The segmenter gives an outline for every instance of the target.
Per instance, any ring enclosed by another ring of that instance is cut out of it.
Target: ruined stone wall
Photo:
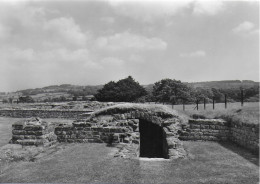
[[[188,125],[182,125],[182,129],[183,130],[179,131],[181,140],[192,140],[197,141],[195,140],[210,141],[230,141],[235,143],[255,153],[259,154],[259,124],[251,124],[231,122],[231,123],[227,122],[223,120],[215,119],[190,119]]]
[[[230,134],[230,130],[229,123],[223,120],[215,119],[190,119],[188,125],[183,125],[182,130],[180,133],[180,139],[183,140],[194,140],[213,141],[227,141],[229,138]]]
[[[55,133],[59,142],[66,142],[71,143],[73,142],[84,143],[88,142],[93,143],[93,142],[100,143],[117,143],[121,142],[126,143],[132,143],[139,144],[139,133],[137,128],[139,121],[138,119],[130,119],[123,121],[119,121],[115,124],[107,122],[99,123],[82,122],[82,121],[77,122],[73,122],[73,125],[68,125],[62,124],[55,128]]]
[[[231,125],[231,131],[230,140],[233,142],[258,154],[259,154],[259,124],[252,124],[240,123],[236,123],[232,122]]]
[[[56,142],[56,136],[54,133],[54,127],[52,126],[48,123],[38,118],[33,118],[29,119],[20,121],[17,122],[12,125],[12,138],[10,142],[15,144],[28,145],[33,145],[37,146],[42,145],[48,145],[52,142]]]
[[[151,123],[153,123],[161,127],[163,132],[163,148],[165,156],[165,158],[175,158],[184,157],[186,153],[182,146],[182,144],[178,137],[179,136],[177,132],[180,128],[180,120],[174,116],[170,117],[169,115],[162,113],[160,115],[137,110],[124,112],[120,109],[118,110],[112,109],[105,112],[101,112],[94,114],[91,118],[86,121],[81,121],[75,122],[71,125],[61,125],[55,128],[55,133],[59,142],[87,142],[110,143],[120,143],[138,144],[140,143],[139,120],[143,119]]]
[[[66,110],[34,110],[36,109],[26,110],[17,109],[13,110],[10,109],[6,110],[0,110],[0,116],[10,117],[21,118],[39,117],[42,118],[65,118],[74,119],[81,118],[82,114],[86,113],[89,111],[84,111]]]

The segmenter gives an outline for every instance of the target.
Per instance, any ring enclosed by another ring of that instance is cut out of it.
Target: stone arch
[[[180,124],[181,120],[177,113],[166,108],[165,106],[157,105],[156,106],[132,104],[122,104],[103,109],[99,111],[92,114],[87,121],[96,124],[104,125],[114,130],[120,127],[126,128],[124,133],[127,135],[123,140],[119,138],[119,142],[132,143],[136,143],[141,145],[143,140],[141,140],[142,137],[147,136],[146,139],[149,139],[149,132],[146,136],[144,132],[140,131],[140,123],[142,127],[153,127],[151,131],[156,131],[157,128],[158,135],[155,137],[155,141],[158,137],[160,144],[160,153],[151,154],[146,155],[142,150],[147,148],[143,147],[140,147],[140,156],[143,156],[143,152],[145,157],[157,157],[168,158],[172,159],[175,158],[184,157],[186,153],[179,138],[178,132],[181,128]],[[150,148],[155,150],[159,144],[157,145],[151,145]],[[137,129],[140,134],[136,140],[134,135],[136,135]],[[143,124],[147,124],[147,126],[143,126]],[[139,123],[133,123],[133,121],[137,122]]]
[[[185,157],[186,154],[183,148],[182,143],[179,139],[179,132],[181,132],[181,119],[176,112],[161,105],[128,104],[121,104],[105,108],[93,113],[87,119],[75,121],[72,125],[61,125],[55,128],[55,133],[59,142],[79,142],[83,143],[85,142],[108,143],[117,143],[122,142],[131,145],[135,144],[140,145],[140,138],[139,123],[148,123],[148,126],[153,127],[157,127],[161,132],[159,136],[154,139],[160,139],[160,147],[162,154],[158,156],[160,157],[172,159],[176,158]]]

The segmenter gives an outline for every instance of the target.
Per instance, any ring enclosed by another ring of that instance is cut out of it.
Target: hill
[[[61,85],[54,85],[43,87],[44,88],[27,89],[9,93],[0,93],[0,100],[12,98],[15,102],[20,96],[25,96],[29,95],[36,101],[46,101],[50,100],[57,101],[62,101],[65,99],[69,100],[73,100],[73,97],[78,97],[91,96],[97,93],[97,91],[103,87],[103,85],[89,86],[91,85],[85,86],[66,84]],[[242,80],[244,81],[236,80],[227,80],[223,81],[211,81],[201,82],[185,83],[191,87],[196,88],[209,89],[213,88],[218,89],[223,91],[230,90],[238,90],[242,87],[244,89],[249,90],[253,88],[259,89],[259,82],[256,82],[248,80]],[[141,85],[146,89],[148,93],[152,92],[154,84],[150,84],[146,85]],[[248,101],[258,101],[259,96],[255,95],[249,95],[252,99]]]
[[[195,88],[201,87],[202,88],[210,88],[223,89],[240,88],[247,89],[253,87],[259,87],[259,82],[249,81],[251,80],[242,80],[244,81],[236,80],[226,80],[222,81],[213,81],[199,82],[187,83],[190,85]]]

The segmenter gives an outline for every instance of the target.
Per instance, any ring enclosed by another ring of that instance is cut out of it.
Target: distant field
[[[183,106],[181,105],[175,105],[173,109],[174,109],[182,113],[192,117],[194,114],[197,115],[203,116],[206,118],[222,118],[226,120],[235,121],[239,121],[244,123],[257,124],[259,123],[259,103],[257,102],[248,102],[241,106],[241,103],[228,103],[227,105],[227,109],[225,109],[225,104],[223,103],[219,103],[215,104],[215,108],[213,111],[212,104],[207,104],[206,106],[206,110],[204,110],[204,106],[203,104],[199,104],[199,110],[193,109],[197,106],[195,105],[185,105],[185,111],[183,111]],[[166,105],[170,108],[172,108],[172,106],[170,105]]]

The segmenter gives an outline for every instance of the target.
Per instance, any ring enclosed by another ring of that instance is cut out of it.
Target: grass
[[[0,136],[1,134],[0,143],[0,147],[3,146],[8,143],[12,136],[12,124],[17,121],[21,120],[23,118],[14,118],[0,117]]]
[[[258,167],[258,158],[246,152],[247,158],[243,155],[245,151],[241,149],[228,144],[223,146],[215,142],[184,142],[184,148],[188,151],[189,155],[187,159],[180,159],[169,161],[151,161],[135,159],[126,159],[113,157],[116,151],[115,147],[107,147],[103,144],[59,144],[54,148],[50,148],[51,150],[41,153],[34,162],[23,161],[13,162],[7,165],[0,164],[2,172],[0,175],[0,181],[4,183],[163,183],[192,184],[205,183],[218,184],[222,183],[235,184],[249,183],[256,184],[259,182]]]
[[[227,108],[228,109],[223,108],[225,107],[223,103],[217,104],[216,105],[214,111],[212,108],[211,104],[207,104],[206,109],[204,111],[203,104],[199,104],[199,110],[194,109],[195,105],[186,105],[185,107],[185,111],[182,110],[182,105],[178,105],[174,106],[174,109],[178,111],[181,114],[188,115],[186,116],[193,117],[193,115],[198,115],[205,118],[219,118],[224,119],[228,121],[235,122],[240,122],[246,124],[259,124],[259,103],[257,102],[246,102],[242,108],[240,103],[228,103]],[[170,107],[172,106],[167,106]]]

